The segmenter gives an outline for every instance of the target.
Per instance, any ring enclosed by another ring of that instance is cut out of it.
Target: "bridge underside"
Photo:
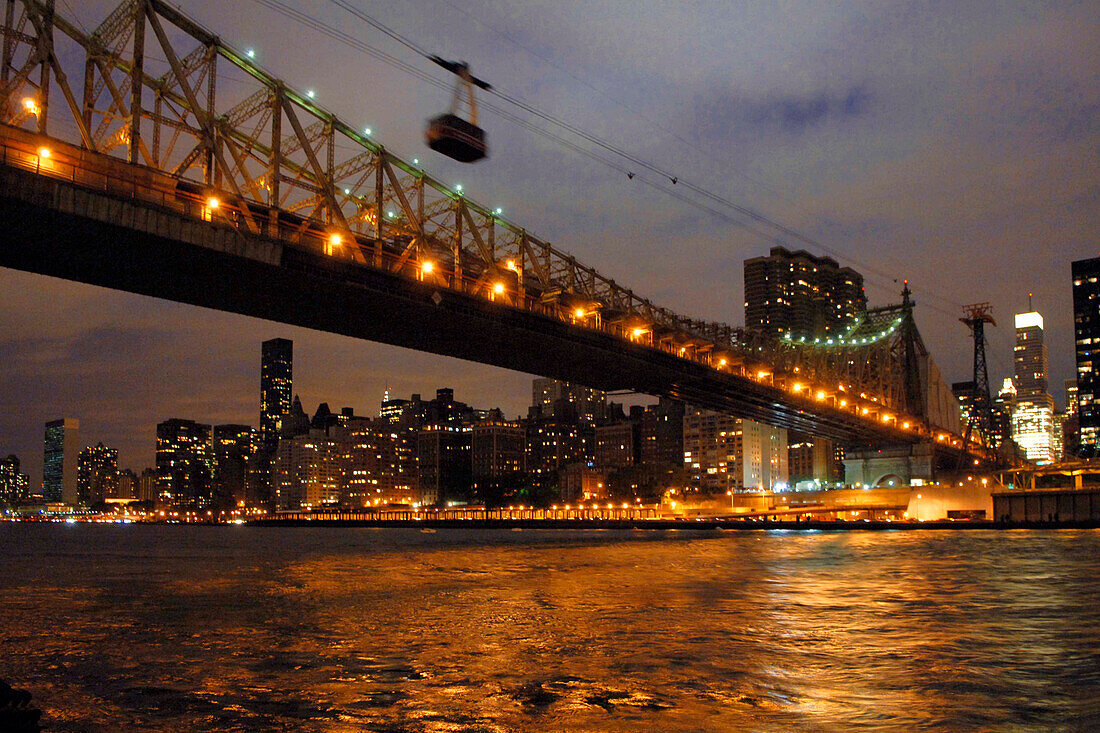
[[[794,405],[781,390],[596,331],[335,258],[254,234],[242,246],[239,232],[219,239],[216,227],[168,208],[86,189],[74,183],[0,165],[0,266],[311,328],[575,382],[605,390],[628,390],[665,397],[854,445],[878,445],[903,442],[895,431],[882,430],[839,411]],[[171,232],[194,232],[196,225],[211,231],[210,241],[196,243]],[[134,221],[142,221],[145,231],[134,228]],[[150,233],[150,227],[170,235]]]

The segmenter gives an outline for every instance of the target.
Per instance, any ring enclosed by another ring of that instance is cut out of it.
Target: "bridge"
[[[961,434],[957,408],[917,332],[908,287],[897,306],[870,310],[842,337],[809,343],[687,317],[652,302],[421,169],[391,153],[369,134],[343,121],[162,0],[125,0],[91,33],[57,12],[51,0],[6,0],[0,78],[0,266],[244,314],[585,384],[594,388],[658,395],[835,440],[856,449],[929,445],[942,462],[992,463],[996,456]],[[251,91],[224,93],[218,86],[218,71],[226,65],[244,71],[255,86]]]

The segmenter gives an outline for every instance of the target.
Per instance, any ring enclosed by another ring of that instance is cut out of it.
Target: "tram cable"
[[[502,118],[555,142],[680,201],[741,228],[774,244],[788,245],[788,238],[858,265],[863,272],[873,274],[879,285],[889,288],[897,284],[899,279],[842,252],[773,218],[691,182],[549,113],[543,111],[522,99],[493,87],[488,93],[554,127],[559,128],[624,161],[633,164],[633,168],[595,152],[494,105],[483,102],[482,106]],[[450,91],[452,87],[410,64],[278,0],[253,0],[328,37],[408,73],[438,88]],[[328,1],[417,54],[434,63],[436,57],[414,42],[345,0]],[[746,219],[737,218],[673,189],[673,185],[682,187],[720,207],[732,210]],[[961,310],[962,305],[953,299],[929,289],[921,288],[923,292]],[[660,183],[649,180],[640,174],[643,170],[662,179]],[[952,317],[956,314],[926,302],[928,307]],[[775,232],[764,231],[760,226]]]

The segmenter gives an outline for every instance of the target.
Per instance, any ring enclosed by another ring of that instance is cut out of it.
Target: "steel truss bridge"
[[[655,304],[395,155],[368,135],[336,117],[162,0],[125,0],[90,33],[56,11],[52,0],[5,0],[0,97],[0,265],[408,347],[614,390],[660,395],[859,446],[931,443],[950,456],[992,460],[992,453],[960,436],[956,418],[933,398],[945,389],[916,330],[907,289],[900,306],[871,310],[844,337],[810,344],[687,317]],[[251,92],[227,94],[219,90],[219,68],[241,69],[255,86]]]

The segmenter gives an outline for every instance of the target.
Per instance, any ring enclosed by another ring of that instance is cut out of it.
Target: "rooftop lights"
[[[250,48],[246,49],[246,54],[248,58],[255,58],[255,53],[254,49]]]
[[[365,129],[364,127],[364,134],[368,136],[372,135],[372,130],[370,127],[366,127]]]
[[[315,96],[315,91],[311,89],[306,92],[308,98],[313,99]]]

